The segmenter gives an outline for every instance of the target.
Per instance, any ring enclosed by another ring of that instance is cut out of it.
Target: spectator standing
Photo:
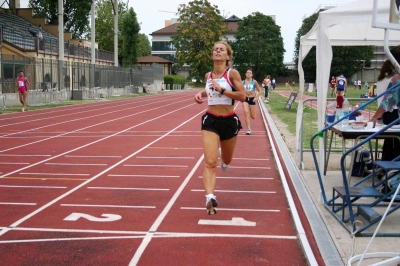
[[[31,36],[36,37],[36,33],[33,31],[33,27],[32,24],[29,24],[28,31],[33,35]]]
[[[336,84],[336,80],[335,76],[332,76],[330,83],[331,93],[330,92],[331,96],[332,97],[333,97],[335,92]]]
[[[357,81],[358,89],[361,90],[362,83],[360,79]]]
[[[272,87],[274,91],[276,87],[276,81],[274,77],[272,80]]]
[[[368,83],[369,82],[365,81],[365,85],[364,89],[367,90],[368,90],[368,86],[369,88],[368,84]]]

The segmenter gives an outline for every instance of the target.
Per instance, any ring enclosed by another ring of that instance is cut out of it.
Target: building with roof
[[[157,56],[144,56],[138,58],[137,65],[142,66],[153,66],[153,64],[159,64],[163,66],[163,75],[170,75],[172,72],[172,68],[173,62],[164,58]]]
[[[154,32],[150,34],[152,37],[152,56],[158,56],[173,62],[174,64],[176,61],[176,49],[171,41],[171,36],[176,33],[178,28],[180,24],[177,18],[173,18],[173,19],[165,21],[165,27]],[[238,22],[242,20],[234,15],[233,15],[226,19],[225,18],[225,23],[228,28],[228,32],[226,35],[226,41],[235,41],[235,35],[238,29]]]

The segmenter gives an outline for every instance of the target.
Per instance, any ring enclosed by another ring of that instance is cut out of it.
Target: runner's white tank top
[[[221,94],[213,88],[211,87],[212,73],[213,72],[209,72],[206,84],[206,89],[208,100],[208,105],[234,105],[234,100],[226,96]],[[236,91],[236,90],[231,83],[229,77],[230,69],[229,67],[221,78],[215,80],[219,85],[221,88],[226,90],[227,91]]]

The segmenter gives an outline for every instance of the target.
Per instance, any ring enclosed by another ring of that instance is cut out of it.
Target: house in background
[[[137,65],[142,66],[151,66],[154,64],[159,64],[163,65],[163,76],[172,74],[172,68],[173,62],[170,61],[164,58],[157,56],[144,56],[138,58]]]

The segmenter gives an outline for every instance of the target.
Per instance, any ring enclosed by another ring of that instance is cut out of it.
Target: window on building
[[[171,41],[153,41],[152,44],[152,51],[176,51],[176,48],[174,46]]]

